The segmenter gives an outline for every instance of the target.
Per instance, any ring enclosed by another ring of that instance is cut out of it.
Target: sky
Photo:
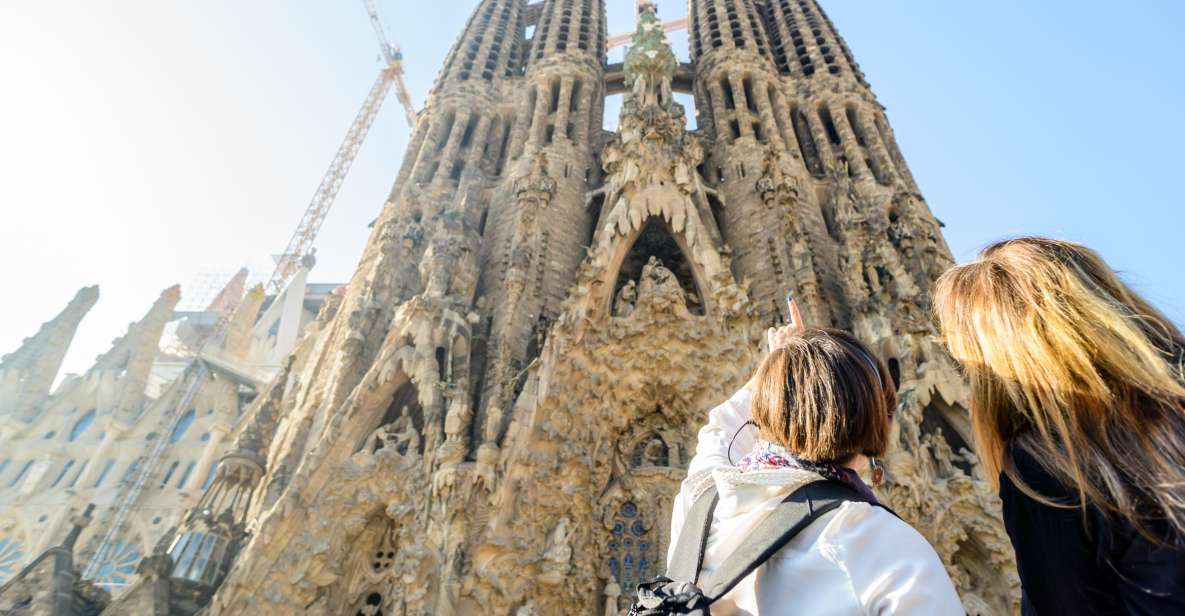
[[[241,265],[264,279],[288,239],[380,69],[378,47],[361,0],[202,0],[46,0],[0,3],[0,178],[0,283],[5,301],[0,318],[0,355],[11,351],[63,308],[80,286],[100,284],[100,300],[83,322],[63,369],[80,373],[171,284],[182,283],[182,307],[198,307]],[[1185,169],[1185,70],[1185,39],[1177,31],[1185,19],[1185,2],[1144,0],[1137,9],[1097,0],[954,2],[947,0],[823,0],[823,5],[850,46],[890,119],[904,154],[957,259],[963,262],[989,241],[1024,233],[1070,238],[1096,248],[1128,281],[1180,324],[1185,324],[1185,293],[1178,276],[1185,258],[1185,214],[1178,182]],[[379,115],[320,233],[314,282],[347,282],[396,173],[409,134],[402,113],[392,95]],[[377,0],[391,40],[403,46],[407,82],[417,109],[476,0],[437,0],[431,3]],[[632,30],[632,0],[611,0],[607,10],[612,33]],[[686,3],[658,0],[662,19],[686,15]],[[676,53],[686,60],[685,36],[675,35]]]

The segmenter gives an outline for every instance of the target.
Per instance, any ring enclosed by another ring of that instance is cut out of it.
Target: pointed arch
[[[93,422],[96,415],[95,409],[91,409],[76,422],[72,428],[68,436],[68,441],[72,442],[82,435]]]
[[[172,431],[169,438],[169,443],[176,443],[182,438],[194,421],[196,416],[195,409],[190,408],[179,418]]]
[[[641,291],[645,286],[642,277],[654,265],[660,265],[671,273],[684,295],[684,302],[689,312],[696,315],[703,315],[705,311],[704,297],[695,267],[678,238],[664,219],[652,215],[642,225],[629,248],[619,262],[612,288],[614,304],[624,288],[632,281]]]
[[[961,405],[947,403],[940,394],[934,393],[922,411],[921,432],[925,434],[935,434],[940,432],[946,443],[956,455],[964,449],[974,451],[969,442],[970,435],[969,414]],[[954,461],[955,465],[970,475],[972,470],[970,464],[965,460],[961,458]]]
[[[417,453],[423,453],[424,441],[424,412],[420,401],[418,389],[412,381],[408,380],[396,390],[384,414],[369,429],[362,433],[363,439],[356,449],[368,449],[371,454],[384,446],[384,441],[379,434],[384,428],[392,426],[406,417],[416,437],[410,444],[415,445]],[[410,451],[400,451],[401,455],[411,453]],[[408,447],[406,443],[400,443],[401,446]]]

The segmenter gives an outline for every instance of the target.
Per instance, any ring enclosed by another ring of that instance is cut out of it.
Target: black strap
[[[667,570],[667,575],[671,580],[697,582],[703,560],[714,511],[719,499],[717,489],[713,485],[694,501],[688,513]]]
[[[702,587],[710,603],[724,595],[782,548],[802,530],[823,515],[849,501],[864,502],[887,509],[875,501],[871,501],[858,492],[838,481],[824,480],[804,485],[793,491],[766,517],[724,561]]]

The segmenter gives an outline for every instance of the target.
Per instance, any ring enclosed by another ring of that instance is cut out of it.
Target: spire
[[[656,14],[657,7],[652,0],[640,0],[637,5],[637,28],[632,38],[632,45],[624,60],[623,68],[625,84],[631,90],[635,104],[643,107],[655,104],[664,105],[671,101],[671,82],[679,65]]]
[[[30,420],[38,412],[41,404],[48,396],[55,378],[81,320],[96,303],[99,293],[97,286],[89,286],[79,290],[64,310],[53,319],[43,324],[37,333],[24,341],[19,349],[0,358],[0,415],[11,413]]]
[[[225,353],[231,356],[241,358],[249,351],[251,331],[265,298],[265,291],[262,284],[258,284],[248,291],[230,317],[223,346]]]
[[[129,325],[127,333],[113,341],[111,349],[97,358],[87,375],[105,374],[118,382],[118,394],[113,405],[107,411],[127,421],[133,419],[139,412],[149,372],[157,354],[160,339],[166,324],[172,317],[174,309],[181,297],[179,285],[173,285],[163,291],[142,319]]]
[[[230,279],[216,297],[207,306],[206,311],[215,312],[222,316],[227,317],[234,313],[242,301],[246,280],[248,276],[248,271],[245,267],[239,269],[237,273]]]

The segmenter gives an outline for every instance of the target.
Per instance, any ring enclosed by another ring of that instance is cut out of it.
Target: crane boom
[[[404,109],[409,127],[414,125],[416,112],[405,84],[402,77],[403,73],[402,61],[403,57],[399,47],[389,43],[385,34],[385,30],[379,17],[375,0],[363,0],[373,29],[374,29],[380,50],[389,70],[395,74],[395,85],[397,97]]]
[[[310,252],[314,240],[365,138],[369,131],[387,93],[398,75],[389,67],[380,73],[337,151],[320,183],[278,263],[268,284],[269,290],[279,293],[299,268],[301,259]]]

